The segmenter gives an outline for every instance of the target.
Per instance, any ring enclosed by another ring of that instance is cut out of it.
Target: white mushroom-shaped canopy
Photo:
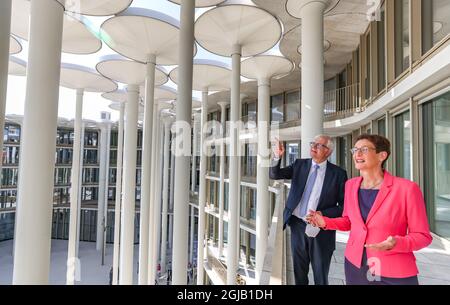
[[[106,92],[101,95],[102,97],[115,103],[125,103],[127,100],[127,94],[125,90],[121,89],[119,90],[112,91],[110,92]]]
[[[193,90],[200,91],[221,91],[228,90],[230,86],[231,71],[227,65],[221,62],[216,61],[212,60],[200,59],[194,59],[193,74]],[[171,71],[170,76],[171,80],[177,84],[179,80],[178,75],[179,70],[178,67]]]
[[[26,76],[26,69],[27,65],[25,61],[15,57],[11,56],[10,56],[9,60],[8,73],[9,75],[20,76]]]
[[[177,91],[174,89],[170,87],[166,86],[158,86],[160,87],[155,87],[154,96],[154,100],[160,102],[167,102],[175,100],[177,97]],[[140,94],[143,99],[145,92],[145,88],[144,86],[140,86]]]
[[[89,92],[108,92],[113,91],[117,89],[117,84],[112,81],[111,80],[100,75],[94,70],[89,68],[73,64],[62,63],[61,69],[60,84],[64,87],[72,89],[83,89]]]
[[[67,53],[80,54],[89,54],[94,53],[101,49],[102,43],[97,37],[99,35],[91,24],[89,20],[81,15],[75,16],[71,16],[65,13],[64,15],[63,28],[62,51]],[[27,0],[13,0],[12,13],[11,32],[21,38],[21,39],[28,40],[30,23],[30,2]]]
[[[130,6],[133,0],[57,0],[64,6],[66,11],[79,14],[95,16],[107,16],[116,14],[124,10]]]
[[[133,7],[126,10],[104,22],[101,27],[101,37],[109,47],[118,53],[131,59],[144,63],[151,61],[151,56],[156,56],[156,64],[165,65],[172,65],[177,64],[178,58],[179,30],[179,24],[178,20],[159,12],[142,8],[135,8]]]
[[[214,6],[219,4],[225,2],[225,0],[195,0],[195,6],[199,8],[206,7]],[[177,4],[181,4],[181,0],[169,0],[169,1]]]
[[[144,84],[146,75],[146,65],[140,62],[132,61],[127,59],[122,56],[116,55],[107,55],[100,58],[100,62],[96,66],[96,70],[101,74],[115,81],[125,84],[135,85],[139,85]],[[155,86],[159,86],[164,84],[168,81],[168,77],[165,71],[161,68],[157,67],[155,71]]]
[[[120,111],[120,107],[121,103],[113,102],[113,103],[109,105],[109,108],[116,111]],[[139,113],[143,113],[144,112],[144,108],[143,106],[139,104]]]
[[[10,36],[10,45],[9,54],[11,55],[19,53],[22,51],[22,47],[20,43],[17,39],[12,36]]]
[[[282,33],[282,28],[277,18],[272,15],[264,9],[258,7],[252,2],[248,0],[229,0],[224,3],[203,13],[197,20],[195,26],[195,36],[198,43],[207,50],[218,55],[230,57],[235,51],[234,46],[238,45],[242,47],[241,56],[246,57],[262,53],[270,49],[280,40]]]
[[[247,78],[251,79],[264,80],[262,79],[269,80],[272,78],[280,78],[286,76],[295,69],[294,63],[286,58],[281,56],[271,55],[263,54],[265,55],[258,55],[247,59],[242,62],[242,75]]]

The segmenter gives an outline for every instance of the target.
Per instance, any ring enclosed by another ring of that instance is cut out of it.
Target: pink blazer
[[[418,274],[414,252],[428,246],[432,241],[426,214],[426,209],[422,193],[417,184],[406,179],[392,176],[389,172],[385,171],[384,180],[373,206],[369,213],[366,223],[363,221],[359,207],[358,192],[363,177],[352,178],[346,182],[345,191],[344,210],[341,218],[330,218],[324,217],[326,224],[325,230],[351,231],[344,255],[351,263],[360,268],[365,244],[372,244],[384,241],[390,236],[395,237],[397,241],[395,247],[388,251],[376,251],[367,249],[368,262],[372,272],[379,276],[394,278],[402,278],[414,276]]]

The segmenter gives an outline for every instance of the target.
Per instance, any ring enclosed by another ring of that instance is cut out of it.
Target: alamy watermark
[[[219,122],[215,120],[210,120],[200,127],[197,137],[203,139],[197,142],[197,147],[192,148],[191,136],[192,132],[191,124],[185,121],[177,121],[173,123],[171,129],[173,136],[172,155],[188,157],[195,156],[218,157],[222,156],[235,157],[258,157],[258,165],[269,167],[272,153],[271,145],[259,145],[262,143],[274,143],[275,138],[279,139],[279,126],[266,121],[261,121],[257,123],[254,121],[240,121],[234,122],[228,121],[223,125]],[[245,144],[250,144],[250,149],[244,149]],[[227,149],[220,149],[223,143]]]

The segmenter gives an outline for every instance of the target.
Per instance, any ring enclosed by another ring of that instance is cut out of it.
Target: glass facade
[[[291,121],[298,120],[301,118],[301,106],[300,108],[301,95],[300,91],[294,91],[296,92],[291,92],[286,94],[286,98],[285,121],[287,122]]]
[[[431,226],[437,234],[450,240],[450,91],[424,105],[423,110],[424,134],[424,148],[425,162],[426,166],[424,166],[425,195],[429,213]]]
[[[395,153],[396,159],[395,163],[396,169],[396,175],[404,178],[412,180],[411,169],[411,128],[410,111],[407,111],[395,117]]]
[[[284,121],[283,97],[283,94],[278,94],[280,95],[272,96],[271,99],[271,116],[270,116],[272,124],[281,123]]]
[[[447,36],[450,32],[450,1],[446,0],[422,0],[422,51],[424,54],[427,52],[435,45]]]
[[[410,0],[396,0],[395,3],[395,60],[396,64],[395,71],[395,75],[396,77],[403,73],[410,65]]]

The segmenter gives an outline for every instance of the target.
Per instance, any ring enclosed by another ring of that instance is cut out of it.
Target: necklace
[[[384,179],[381,179],[379,182],[369,187],[370,186],[361,185],[362,188],[365,189],[371,190],[374,189],[382,183]],[[364,182],[364,180],[362,184],[366,184]]]

